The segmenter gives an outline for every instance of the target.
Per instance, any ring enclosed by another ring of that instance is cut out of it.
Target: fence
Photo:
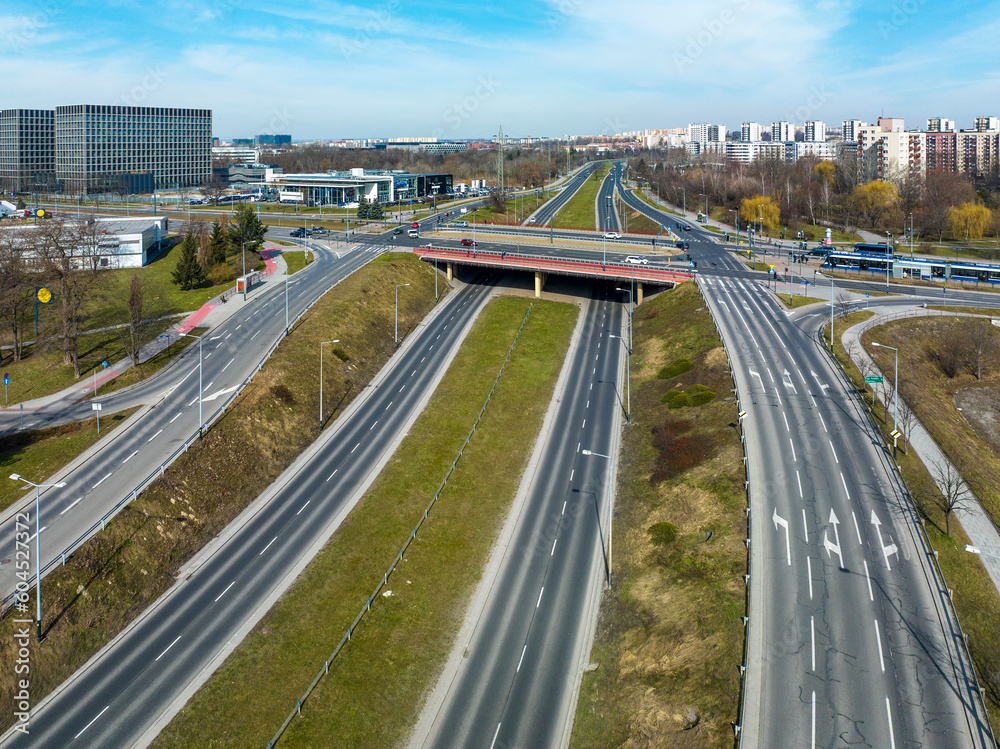
[[[912,525],[916,528],[926,557],[931,561],[932,567],[951,612],[953,620],[960,634],[961,646],[964,651],[967,668],[972,677],[980,702],[982,717],[994,747],[996,742],[986,706],[983,689],[979,681],[967,642],[968,637],[962,628],[954,602],[951,589],[948,585],[938,560],[937,552],[932,548],[924,526],[919,517],[915,501],[895,460],[891,457],[889,443],[863,399],[859,398],[858,391],[846,370],[831,350],[826,347],[820,328],[817,332],[820,345],[836,365],[835,370],[838,374],[849,396],[859,403],[871,431],[879,436],[878,443],[884,454],[885,460],[891,467],[891,472],[902,495],[904,511]],[[896,313],[883,317],[877,317],[865,324],[861,331],[861,335],[871,328],[877,320],[880,325],[895,319],[934,315],[935,311],[920,310],[907,313]]]
[[[84,531],[55,557],[42,567],[40,573],[43,578],[48,572],[58,566],[64,565],[67,559],[88,540],[106,527],[107,523],[131,503],[158,478],[164,475],[166,469],[182,455],[219,419],[236,400],[268,361],[283,340],[307,312],[327,293],[353,273],[366,265],[385,251],[370,254],[354,271],[341,277],[321,293],[294,318],[258,362],[252,371],[217,409],[204,420],[197,431],[139,483],[135,488],[121,499],[97,521]],[[13,591],[4,597],[0,605],[0,613],[6,614],[14,602],[15,591]],[[193,343],[188,351],[198,344]]]
[[[748,456],[746,450],[746,436],[743,423],[741,402],[734,368],[729,353],[729,348],[724,346],[733,386],[739,418],[738,417],[745,475],[746,513],[747,520],[745,545],[746,549],[745,600],[745,614],[744,618],[745,631],[742,663],[739,667],[741,678],[741,685],[737,716],[737,721],[733,724],[737,746],[742,747],[742,728],[746,698],[747,682],[746,677],[749,655],[751,599],[751,540],[752,522]],[[725,342],[721,329],[713,315],[712,320],[720,340]],[[699,283],[699,289],[705,302],[706,309],[711,309],[703,289]]]
[[[533,308],[531,303],[526,313],[490,390],[463,444],[430,501],[390,565],[361,609],[317,674],[267,745],[267,749],[272,749],[296,715],[300,715],[302,706],[323,677],[327,674],[331,663],[351,639],[354,632],[380,592],[387,585],[389,576],[393,573],[408,547],[415,539],[417,532],[425,521],[451,476],[476,430],[487,408]]]

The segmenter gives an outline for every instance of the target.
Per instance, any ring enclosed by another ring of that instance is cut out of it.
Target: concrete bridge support
[[[448,281],[452,281],[454,278],[454,264],[451,262],[446,262],[446,277]]]
[[[642,305],[643,297],[643,282],[637,282],[636,306]]]
[[[535,298],[540,298],[541,296],[543,287],[546,279],[546,275],[541,272],[534,272],[535,292]]]

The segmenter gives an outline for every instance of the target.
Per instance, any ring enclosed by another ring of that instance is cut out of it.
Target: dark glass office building
[[[55,189],[55,112],[51,110],[21,109],[0,110],[0,189],[16,192],[51,191]]]
[[[212,110],[203,109],[167,108],[100,105],[57,106],[54,114],[55,128],[55,173],[65,192],[72,194],[87,194],[117,192],[129,193],[200,185],[211,176]]]

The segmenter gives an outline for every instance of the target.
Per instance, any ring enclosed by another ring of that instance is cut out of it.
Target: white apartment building
[[[772,123],[771,128],[771,140],[775,142],[787,142],[794,141],[795,137],[795,127],[790,122],[784,121],[777,121]]]
[[[837,144],[825,141],[802,141],[798,142],[785,142],[785,160],[790,163],[793,163],[801,158],[809,156],[817,158],[821,160],[833,160],[837,155]]]
[[[805,136],[804,140],[807,142],[825,142],[826,138],[826,126],[823,121],[805,121]]]
[[[976,132],[981,132],[1000,131],[1000,118],[989,116],[975,117],[974,128]]]
[[[749,164],[758,159],[776,159],[783,160],[787,157],[785,153],[786,143],[763,141],[742,141],[726,142],[726,157],[740,162],[744,164]]]
[[[926,132],[955,132],[955,121],[949,119],[938,117],[933,118],[928,118],[926,122]]]
[[[761,125],[756,122],[744,122],[741,126],[741,141],[745,143],[748,142],[755,142],[761,140]]]
[[[849,120],[844,120],[842,124],[842,138],[845,143],[856,143],[858,139],[858,132],[862,127],[866,127],[868,123],[854,119]]]
[[[706,123],[688,124],[687,134],[690,141],[702,143],[711,142],[723,142],[726,140],[727,128],[723,125],[715,125]]]

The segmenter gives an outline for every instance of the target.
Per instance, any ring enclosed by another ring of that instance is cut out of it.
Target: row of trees
[[[242,259],[243,250],[258,253],[268,228],[259,218],[251,205],[239,205],[231,221],[224,215],[209,228],[205,222],[196,222],[189,228],[182,241],[178,260],[172,278],[174,283],[184,290],[196,288],[209,280],[216,284],[232,280],[236,273],[236,258]],[[258,257],[254,254],[254,265]]]
[[[734,221],[737,208],[743,225],[760,217],[760,206],[765,206],[764,226],[771,231],[798,223],[829,226],[849,231],[861,228],[901,235],[909,230],[911,219],[915,236],[940,241],[946,236],[965,241],[990,236],[1000,238],[1000,185],[987,178],[974,183],[959,174],[934,170],[923,175],[905,174],[891,180],[868,180],[854,152],[846,151],[834,161],[820,161],[808,157],[791,164],[777,159],[760,159],[748,165],[729,160],[718,163],[704,159],[691,162],[685,154],[672,150],[647,152],[631,162],[632,176],[658,192],[661,198],[693,209],[705,206],[706,198],[710,208],[721,206],[732,213],[724,220]]]

